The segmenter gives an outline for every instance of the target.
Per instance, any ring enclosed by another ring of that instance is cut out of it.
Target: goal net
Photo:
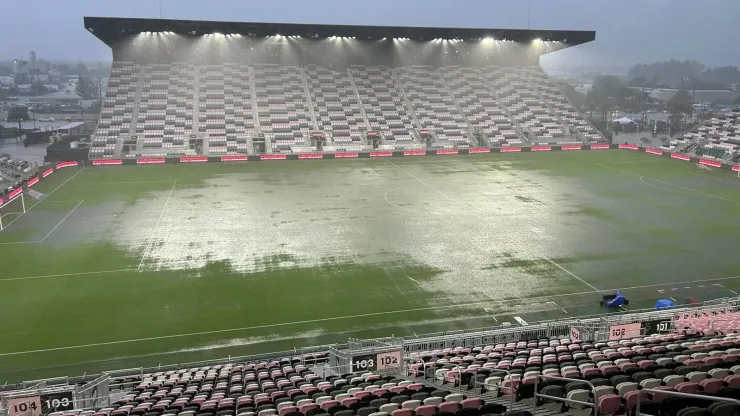
[[[0,231],[4,230],[9,224],[21,215],[23,215],[26,211],[25,197],[21,187],[16,191],[14,191],[9,194],[8,198],[3,198],[0,201]]]

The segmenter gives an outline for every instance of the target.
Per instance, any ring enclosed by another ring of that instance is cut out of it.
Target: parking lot
[[[73,114],[65,113],[67,114],[34,114],[35,120],[26,121],[21,123],[21,129],[32,129],[37,128],[41,131],[45,131],[54,130],[75,121],[81,121],[79,113]],[[0,123],[7,127],[17,127],[19,123],[6,121],[7,117],[7,112],[0,110]],[[84,118],[88,125],[87,124],[88,133],[92,132],[95,126],[95,116],[86,114]],[[53,119],[53,121],[49,121],[49,119]]]

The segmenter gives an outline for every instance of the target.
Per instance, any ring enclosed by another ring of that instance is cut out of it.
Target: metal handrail
[[[740,405],[740,400],[734,399],[715,396],[702,395],[696,394],[685,393],[674,391],[667,390],[645,389],[640,390],[640,396],[643,392],[656,394],[655,393],[671,395],[673,396],[686,398],[708,400],[712,401],[733,403],[739,405]],[[635,416],[640,416],[640,408],[641,400],[638,400],[635,410]]]
[[[576,382],[588,385],[593,393],[595,390],[595,386],[589,381],[583,379],[579,379],[539,374],[540,375],[535,376],[534,398],[532,414],[535,414],[537,406],[538,398],[543,398],[553,400],[557,402],[572,403],[580,404],[594,409],[594,414],[596,413],[597,407],[596,402],[586,402],[575,400],[568,400],[567,397],[561,397],[539,394],[538,391],[538,382],[540,379],[547,380],[556,380]]]

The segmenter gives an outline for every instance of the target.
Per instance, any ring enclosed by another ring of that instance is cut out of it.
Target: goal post
[[[17,217],[26,213],[25,196],[23,192],[19,192],[19,193],[8,200],[0,203],[0,231],[4,230],[7,226],[8,222],[6,217],[11,215]]]

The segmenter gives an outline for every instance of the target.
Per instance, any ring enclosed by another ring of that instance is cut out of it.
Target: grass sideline
[[[438,158],[112,167],[65,169],[37,185],[39,192],[53,192],[0,234],[0,303],[9,318],[0,327],[0,382],[97,372],[112,369],[184,362],[297,348],[303,346],[345,341],[350,337],[405,335],[497,325],[517,318],[530,322],[600,312],[597,291],[624,288],[633,308],[650,307],[660,297],[707,299],[735,295],[740,274],[736,237],[740,228],[740,181],[726,174],[640,153],[604,151],[450,156]]]

